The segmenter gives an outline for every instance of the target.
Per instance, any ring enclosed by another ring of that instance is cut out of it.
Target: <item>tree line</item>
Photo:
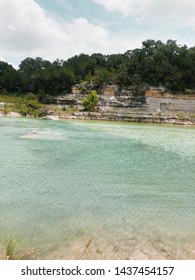
[[[117,84],[122,87],[124,86],[139,85],[162,86],[173,92],[182,91],[187,88],[195,88],[195,47],[188,48],[186,45],[179,45],[173,40],[168,40],[165,44],[161,41],[149,40],[142,42],[142,47],[133,50],[129,50],[123,54],[104,55],[100,53],[95,53],[91,55],[83,54],[77,55],[65,61],[57,58],[53,63],[40,57],[34,58],[27,57],[20,63],[18,71],[6,62],[0,61],[0,89],[1,93],[13,93],[19,96],[25,93],[30,92],[36,94],[40,100],[44,100],[44,96],[48,95],[57,96],[57,95],[69,93],[72,85],[85,81],[92,82],[99,88],[107,84]]]

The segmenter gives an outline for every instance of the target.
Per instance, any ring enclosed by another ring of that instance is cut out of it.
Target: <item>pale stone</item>
[[[10,112],[6,115],[9,117],[21,117],[21,114],[16,112]]]
[[[47,115],[49,116],[45,116],[44,119],[51,120],[59,120],[59,116],[51,115]]]

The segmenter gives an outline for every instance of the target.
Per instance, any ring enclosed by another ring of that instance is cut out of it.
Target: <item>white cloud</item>
[[[0,55],[0,61],[5,61],[5,58],[4,57]]]
[[[98,23],[93,23],[82,17],[71,19],[67,22],[58,21],[52,15],[47,13],[33,0],[0,0],[0,56],[9,63],[16,65],[22,60],[27,57],[35,57],[39,56],[43,58],[52,61],[58,58],[66,59],[77,54],[84,53],[91,54],[97,52],[106,54],[117,53],[121,53],[137,47],[141,47],[141,42],[149,38],[154,39],[160,39],[164,41],[170,38],[176,39],[172,30],[167,38],[167,32],[170,26],[170,21],[167,20],[169,12],[165,13],[162,7],[161,8],[156,4],[157,0],[126,0],[120,1],[120,11],[136,14],[138,18],[144,15],[148,16],[144,19],[145,23],[149,17],[157,22],[158,18],[163,19],[165,23],[161,24],[161,27],[152,26],[148,30],[125,26],[130,29],[128,34],[112,33],[102,25]],[[183,8],[183,18],[180,6],[176,4],[176,0],[170,0],[170,9],[175,2],[175,11],[181,15],[181,19],[190,25],[194,23],[194,13],[188,13],[189,9],[195,2],[189,0]],[[106,1],[98,0],[93,1],[104,3],[108,9],[113,10],[118,8],[119,0],[108,0]],[[178,43],[189,43],[193,42],[193,37],[189,31],[188,37],[189,41],[181,41]],[[62,4],[68,4],[68,1],[57,0]],[[164,2],[168,4],[165,0],[160,5],[162,6]],[[139,5],[140,9],[135,5]],[[179,22],[182,26],[182,21]]]
[[[83,18],[72,19],[71,21],[66,23],[57,21],[50,15],[46,14],[44,10],[33,0],[0,0],[0,54],[9,62],[16,63],[29,56],[34,57],[39,56],[45,59],[53,60],[57,58],[67,59],[67,58],[80,53],[88,53],[90,54],[95,52],[112,53],[126,51],[129,47],[128,40],[122,40],[118,37],[112,37],[106,29],[96,24],[90,23],[87,19]]]
[[[59,25],[52,18],[45,14],[44,10],[39,7],[33,0],[2,0],[0,3],[0,33],[1,35],[0,48],[8,51],[22,53],[33,51],[40,48],[46,48],[51,46],[55,40],[59,40],[62,34],[62,31]]]
[[[147,19],[148,21],[152,20],[156,22],[159,21],[165,21],[174,22],[175,25],[186,26],[190,27],[195,29],[195,24],[194,26],[195,18],[195,12],[194,14],[195,6],[195,1],[193,0],[161,0],[103,0],[92,0],[101,5],[103,5],[106,10],[110,12],[119,12],[126,16],[131,16],[140,19]]]

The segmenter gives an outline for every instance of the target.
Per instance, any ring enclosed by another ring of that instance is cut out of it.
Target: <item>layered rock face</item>
[[[105,107],[108,109],[127,109],[151,112],[161,111],[162,112],[176,112],[180,111],[187,112],[195,112],[195,91],[188,93],[189,92],[174,94],[168,93],[163,87],[147,89],[143,87],[136,87],[132,86],[124,88],[121,88],[117,85],[108,85],[99,90],[98,91],[99,98],[98,109]],[[72,105],[78,107],[79,110],[82,102],[88,92],[91,88],[82,93],[78,86],[73,86],[72,93],[61,97],[55,98],[55,103],[62,105]]]

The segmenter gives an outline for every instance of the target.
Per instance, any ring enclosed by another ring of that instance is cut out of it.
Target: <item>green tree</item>
[[[96,90],[92,90],[85,98],[82,103],[82,105],[86,111],[90,111],[89,112],[94,110],[95,105],[98,103],[99,99],[98,94],[97,96],[97,92]]]
[[[111,82],[112,78],[112,73],[105,68],[101,67],[102,68],[97,68],[95,71],[95,79],[94,79],[98,86],[100,87]]]
[[[141,76],[138,74],[134,74],[131,79],[133,85],[137,87],[140,85],[141,81]]]
[[[0,62],[0,89],[1,91],[16,92],[19,90],[21,81],[21,77],[20,75],[12,66],[5,62],[1,61]]]

